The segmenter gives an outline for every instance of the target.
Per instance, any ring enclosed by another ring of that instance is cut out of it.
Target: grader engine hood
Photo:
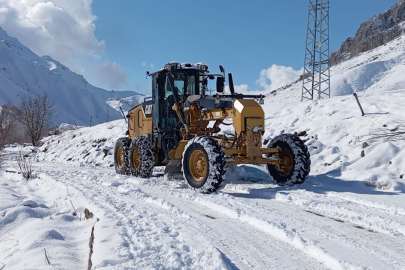
[[[236,133],[239,134],[244,131],[250,131],[257,132],[261,130],[264,131],[264,112],[262,108],[255,100],[245,99],[234,99],[233,104],[233,122]]]

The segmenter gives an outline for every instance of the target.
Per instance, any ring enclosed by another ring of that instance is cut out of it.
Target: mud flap
[[[167,164],[164,172],[165,176],[166,179],[171,180],[184,180],[183,174],[182,171],[182,164],[181,159],[173,159]]]

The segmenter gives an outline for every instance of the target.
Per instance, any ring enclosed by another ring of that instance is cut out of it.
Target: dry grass
[[[18,155],[16,159],[17,164],[20,172],[22,175],[24,179],[29,180],[32,174],[32,163],[30,157],[29,159],[27,155],[24,155],[22,151],[19,151]]]
[[[380,139],[385,138],[391,141],[394,141],[405,140],[405,121],[401,120],[397,120],[390,123],[391,128],[386,127],[378,129],[374,131],[370,134],[372,141],[376,141]]]

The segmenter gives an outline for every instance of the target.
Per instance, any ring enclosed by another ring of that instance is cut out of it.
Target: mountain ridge
[[[18,41],[18,39],[11,37],[0,26],[0,55],[2,55],[0,62],[0,105],[9,102],[13,105],[18,105],[22,96],[26,94],[40,95],[45,92],[47,92],[52,101],[54,99],[57,110],[57,116],[54,121],[56,125],[64,122],[71,123],[75,122],[79,125],[88,125],[92,117],[92,123],[96,124],[104,122],[108,120],[114,120],[122,117],[121,113],[107,103],[110,98],[119,99],[124,98],[132,100],[135,105],[142,95],[136,92],[130,91],[108,91],[91,85],[83,76],[72,71],[66,66],[55,60],[49,56],[44,56],[40,57]]]
[[[358,55],[361,53],[369,51],[385,44],[404,34],[405,32],[405,0],[401,0],[395,4],[389,9],[379,14],[374,16],[361,24],[355,36],[347,38],[342,44],[340,48],[332,53],[330,57],[330,64],[333,66]]]

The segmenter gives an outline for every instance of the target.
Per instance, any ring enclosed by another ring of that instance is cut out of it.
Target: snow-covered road
[[[108,267],[115,269],[405,269],[405,249],[403,243],[405,239],[405,196],[402,192],[380,191],[367,187],[361,182],[339,180],[339,176],[332,172],[328,175],[312,176],[300,187],[278,187],[272,184],[261,167],[246,167],[241,171],[259,176],[254,184],[247,176],[246,181],[227,181],[225,186],[217,194],[205,195],[192,191],[181,181],[166,181],[157,168],[151,180],[116,175],[113,169],[97,167],[84,167],[54,163],[35,163],[34,167],[39,179],[31,180],[31,193],[51,188],[51,192],[62,201],[70,199],[78,210],[87,207],[94,213],[95,243],[92,257],[93,269]],[[10,181],[16,174],[4,173],[0,177],[2,184]],[[87,261],[81,260],[77,265],[86,265]],[[29,185],[21,180],[18,185]],[[58,183],[58,189],[50,183]],[[63,228],[59,233],[64,236]]]

